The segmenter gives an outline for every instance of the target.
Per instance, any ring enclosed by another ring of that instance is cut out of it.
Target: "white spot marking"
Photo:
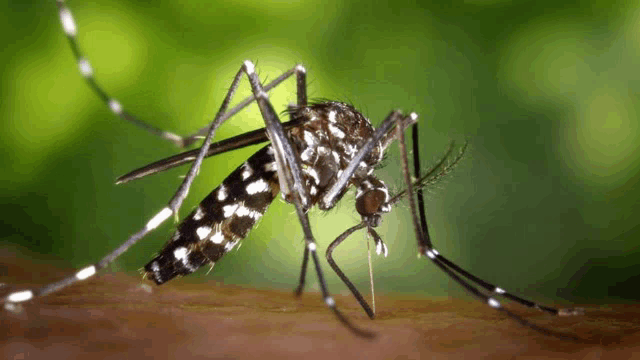
[[[88,60],[84,59],[80,59],[78,63],[80,73],[85,77],[88,78],[92,76],[93,74],[93,70]]]
[[[258,193],[265,192],[269,191],[269,187],[268,183],[264,180],[263,179],[259,179],[255,181],[246,186],[246,190],[247,194],[252,195]]]
[[[304,131],[304,140],[306,144],[310,147],[315,147],[317,140],[314,135],[310,132],[308,131]]]
[[[157,273],[158,271],[159,273],[160,269],[159,265],[157,261],[154,261],[151,265],[151,267],[152,271]]]
[[[376,247],[376,251],[377,255],[380,255],[381,253],[385,256],[383,257],[387,257],[388,253],[388,250],[386,244],[383,244],[385,243],[381,241],[377,243]]]
[[[239,206],[235,214],[240,217],[250,217],[254,219],[254,220],[258,220],[262,215],[260,212],[252,210],[244,206]]]
[[[345,137],[345,133],[340,129],[337,127],[331,124],[328,125],[330,126],[328,126],[331,133],[335,136],[341,139]]]
[[[77,272],[75,276],[79,280],[84,280],[92,276],[96,273],[96,269],[94,265],[91,265]]]
[[[168,218],[171,216],[172,212],[170,208],[169,207],[165,207],[147,223],[146,228],[147,230],[151,230],[156,228],[157,227]]]
[[[29,300],[34,297],[33,296],[33,292],[30,290],[26,290],[24,291],[14,292],[7,297],[7,301],[12,302],[21,302]]]
[[[311,242],[309,243],[308,243],[307,247],[311,252],[316,251],[316,244]]]
[[[329,152],[329,148],[328,148],[324,146],[320,146],[317,148],[319,156],[326,156]]]
[[[358,167],[365,168],[368,166],[364,161],[361,161],[358,165]]]
[[[217,231],[210,239],[210,241],[216,244],[221,244],[224,240],[225,239],[224,235],[221,231]]]
[[[220,185],[220,186],[217,193],[217,197],[218,201],[223,201],[226,199],[227,195],[227,191],[225,186],[224,185]]]
[[[432,252],[437,256],[441,255],[439,253],[436,249],[432,249]]]
[[[71,13],[69,9],[65,7],[60,10],[60,19],[65,33],[69,36],[76,36],[77,32],[75,22]]]
[[[499,287],[496,287],[494,290],[495,293],[500,294],[504,294],[506,291],[503,289]]]
[[[197,229],[196,232],[198,236],[202,241],[204,239],[211,233],[212,229],[213,228],[206,226],[202,226]]]
[[[335,150],[334,152],[333,150],[332,155],[336,164],[340,164],[340,159],[339,155]]]
[[[435,259],[436,255],[430,250],[427,250],[426,253],[427,256],[432,259]]]
[[[303,162],[309,162],[314,151],[314,149],[310,147],[307,147],[302,153],[300,157]]]
[[[312,185],[310,188],[310,195],[314,196],[318,193],[318,189],[317,187]]]
[[[335,305],[335,301],[332,297],[328,297],[324,299],[326,300],[325,301],[326,305],[330,307],[334,307]]]
[[[184,261],[187,257],[188,251],[185,247],[180,247],[176,249],[175,249],[173,253],[176,260]]]
[[[171,132],[163,131],[162,133],[162,137],[163,137],[177,143],[181,143],[183,142],[183,138],[182,137],[172,133]],[[191,157],[188,157],[184,159],[187,160],[192,161],[196,159],[195,155]]]
[[[414,112],[411,112],[413,113],[409,113],[411,114],[409,115],[412,121],[416,121],[418,119],[418,115]]]
[[[355,145],[349,144],[347,144],[345,151],[347,154],[352,156],[356,153],[358,149]]]
[[[328,115],[328,119],[331,123],[335,123],[337,122],[336,117],[336,112],[334,111],[330,111]]]
[[[264,165],[264,170],[267,172],[274,172],[277,170],[277,166],[275,161],[273,162],[271,162]]]
[[[295,68],[298,72],[302,73],[306,73],[306,69],[305,67],[301,65],[297,65]]]
[[[233,215],[237,209],[238,208],[238,204],[233,204],[229,205],[223,206],[224,217],[227,218],[231,217],[231,215]]]
[[[245,180],[250,177],[253,173],[253,170],[248,163],[245,162],[243,165],[244,169],[241,175],[242,175],[242,179]]]
[[[114,114],[119,115],[122,113],[122,106],[117,100],[113,99],[112,98],[109,102],[109,107]]]
[[[193,217],[194,220],[199,220],[203,218],[204,214],[203,209],[202,211],[201,207],[198,207]]]
[[[501,304],[496,300],[490,297],[487,302],[490,307],[495,308],[500,308],[501,306]]]
[[[239,241],[233,241],[235,242],[230,242],[226,243],[224,248],[227,252],[233,249],[235,246]]]
[[[249,60],[245,60],[244,63],[244,64],[247,74],[251,75],[252,74],[255,72],[255,67],[253,63]]]
[[[319,177],[315,169],[308,167],[309,168],[304,168],[303,171],[304,172],[313,178],[315,183],[318,184],[320,183]]]

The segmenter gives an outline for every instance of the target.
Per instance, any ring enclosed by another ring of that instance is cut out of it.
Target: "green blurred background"
[[[640,262],[638,213],[640,153],[638,120],[640,80],[640,9],[638,1],[483,1],[375,4],[367,1],[264,2],[248,1],[94,1],[68,3],[78,24],[78,41],[92,63],[97,81],[128,110],[156,126],[184,134],[201,127],[213,117],[234,74],[245,59],[256,60],[261,79],[272,79],[298,62],[307,65],[310,97],[350,101],[377,125],[394,108],[420,113],[422,154],[426,166],[435,161],[450,140],[470,139],[471,149],[449,178],[426,191],[431,234],[438,249],[467,269],[507,289],[541,301],[605,302],[639,300]],[[0,144],[2,151],[0,198],[3,248],[17,249],[37,261],[51,261],[67,266],[82,266],[95,261],[122,242],[165,205],[187,169],[181,168],[122,186],[114,186],[116,176],[178,151],[172,146],[113,116],[82,80],[58,21],[57,9],[53,1],[2,3],[0,28],[3,34]],[[227,255],[210,274],[200,271],[200,280],[290,289],[296,285],[304,243],[292,206],[276,201],[240,249]],[[461,290],[425,259],[418,260],[406,204],[385,217],[379,231],[389,246],[389,258],[373,256],[377,292],[463,296]],[[180,214],[185,215],[258,146],[206,161]],[[326,214],[313,210],[310,216],[321,251],[341,232],[358,221],[350,192],[336,209]],[[365,237],[359,233],[336,250],[336,260],[366,293],[368,277]],[[167,223],[119,259],[110,270],[137,272],[168,239],[176,225]],[[253,107],[220,128],[219,139],[262,126],[258,111]],[[380,176],[396,190],[402,186],[395,145]],[[272,101],[279,112],[296,99],[292,80],[273,93]],[[333,293],[348,291],[323,262]],[[310,287],[317,286],[315,276],[310,276]],[[239,95],[249,94],[245,83]]]

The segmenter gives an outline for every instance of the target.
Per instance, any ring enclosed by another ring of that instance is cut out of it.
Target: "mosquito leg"
[[[337,308],[334,299],[330,296],[319,261],[316,251],[316,243],[309,223],[307,211],[310,205],[310,199],[303,181],[300,163],[298,157],[284,133],[282,126],[255,71],[253,63],[247,60],[244,64],[242,69],[248,76],[255,97],[266,125],[267,132],[273,144],[275,158],[278,163],[278,173],[281,183],[281,191],[283,191],[283,186],[290,190],[289,199],[294,205],[304,233],[305,242],[313,260],[325,303],[334,313],[339,320],[348,328],[357,335],[365,337],[372,337],[373,333],[355,327]]]
[[[154,135],[169,141],[181,148],[187,147],[197,141],[208,132],[208,127],[204,128],[192,135],[184,136],[160,129],[144,121],[140,120],[135,116],[124,109],[121,103],[117,100],[109,95],[99,83],[94,79],[93,69],[87,57],[83,52],[78,43],[77,38],[77,28],[71,12],[64,0],[56,0],[59,11],[60,20],[64,31],[69,41],[72,52],[77,62],[79,71],[93,91],[110,109],[114,114],[125,120]],[[297,73],[298,84],[305,84],[304,67],[298,65],[278,77],[264,87],[264,91],[268,92],[284,81],[294,73]],[[223,121],[234,115],[243,109],[256,99],[252,96],[241,102],[224,115]],[[304,93],[306,104],[306,90]]]
[[[348,278],[341,270],[334,260],[332,254],[335,248],[339,245],[349,236],[354,232],[365,227],[365,223],[361,221],[361,223],[348,229],[332,242],[327,249],[326,254],[326,258],[329,264],[334,271],[343,282],[349,289],[367,314],[371,319],[375,319],[375,314],[362,295]]]
[[[303,259],[301,269],[298,286],[296,288],[294,292],[295,296],[297,297],[301,296],[304,289],[305,284],[306,280],[306,274],[309,256],[309,250],[307,246],[305,246],[305,248],[303,252]]]
[[[296,76],[297,92],[298,106],[302,106],[307,104],[306,77],[306,70],[303,65],[298,64],[281,75],[263,87],[264,92],[268,92],[290,77],[294,72]],[[239,112],[255,100],[255,96],[251,95],[242,101],[237,105],[228,111],[224,116],[223,120],[236,114]],[[208,128],[205,127],[196,132],[195,134],[184,137],[184,146],[187,146],[198,140],[201,136],[205,135]]]
[[[141,239],[169,218],[172,214],[176,214],[189,191],[191,185],[197,174],[203,160],[210,146],[211,142],[216,130],[222,122],[222,117],[225,113],[232,98],[238,86],[244,67],[242,67],[237,73],[224,100],[215,118],[210,125],[209,131],[201,148],[187,175],[166,207],[149,220],[145,227],[136,232],[117,248],[96,263],[88,266],[78,271],[73,275],[67,277],[53,283],[45,285],[37,289],[29,290],[22,290],[10,293],[0,301],[7,303],[7,304],[27,301],[35,297],[44,296],[80,281],[85,280],[96,274],[97,271],[107,266]],[[5,308],[10,308],[10,306],[5,305]]]
[[[510,311],[505,308],[495,299],[481,292],[446,266],[437,252],[435,252],[430,243],[425,236],[426,228],[426,223],[420,223],[418,216],[422,217],[422,215],[418,215],[415,200],[413,196],[409,196],[409,202],[412,219],[420,253],[426,255],[429,259],[452,279],[460,285],[471,294],[486,303],[493,308],[502,311],[508,316],[521,324],[544,334],[568,339],[579,340],[573,336],[558,333],[539,326]],[[404,178],[408,193],[413,195],[413,185],[410,176],[404,132],[400,126],[397,129]],[[414,152],[418,146],[414,144]],[[418,210],[424,212],[422,208]]]
[[[138,119],[123,108],[120,102],[114,98],[110,97],[102,87],[98,84],[93,76],[93,70],[89,61],[80,48],[76,38],[77,34],[77,28],[71,12],[66,5],[64,0],[56,0],[59,11],[60,21],[78,65],[79,71],[91,88],[111,110],[116,115],[124,120],[133,124],[154,135],[169,141],[181,147],[183,146],[183,138],[176,134],[158,128]]]

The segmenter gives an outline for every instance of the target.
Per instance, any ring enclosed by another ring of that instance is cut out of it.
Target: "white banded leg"
[[[81,49],[77,41],[77,26],[70,10],[64,0],[56,0],[59,11],[59,16],[63,30],[68,39],[80,73],[92,89],[116,116],[139,127],[152,134],[171,142],[179,147],[186,147],[192,144],[207,134],[209,127],[204,128],[191,135],[183,136],[157,128],[142,120],[127,111],[118,100],[109,95],[97,82],[94,76],[94,71],[88,58]],[[296,66],[282,74],[264,87],[264,91],[268,92],[295,73],[297,81],[299,101],[301,96],[305,99],[304,104],[306,104],[306,71],[302,65],[296,65]],[[228,111],[224,116],[223,121],[239,112],[256,99],[250,96]]]
[[[459,284],[472,295],[480,299],[493,308],[502,311],[508,316],[521,324],[544,334],[562,338],[573,339],[577,338],[567,334],[562,334],[539,326],[510,311],[503,307],[501,303],[492,296],[488,296],[480,291],[474,286],[458,275],[457,272],[473,281],[477,284],[494,294],[506,296],[507,292],[500,288],[485,282],[460,268],[456,265],[440,255],[438,251],[434,249],[428,236],[428,232],[424,207],[417,209],[413,194],[413,183],[410,176],[404,132],[399,126],[397,129],[400,149],[402,160],[403,174],[409,197],[409,201],[414,228],[421,255],[422,253],[451,278]],[[414,157],[418,154],[419,147],[417,140],[417,126],[414,124],[414,144]],[[419,159],[414,162],[416,169],[416,177],[420,179],[419,168]],[[559,313],[556,309],[547,308],[543,310],[557,314]],[[417,195],[420,200],[422,191],[418,190]],[[421,199],[420,203],[425,203]],[[517,298],[523,301],[525,299]],[[418,218],[419,213],[420,221]]]
[[[78,271],[74,274],[53,283],[48,284],[36,289],[27,289],[11,292],[0,301],[6,303],[5,308],[10,309],[12,304],[27,301],[33,298],[47,295],[77,282],[88,279],[101,269],[107,266],[137,242],[168,219],[173,214],[177,213],[188,193],[191,185],[197,174],[204,158],[209,148],[216,129],[227,118],[226,113],[228,107],[239,84],[244,69],[244,65],[237,73],[234,78],[227,94],[210,126],[209,131],[188,173],[167,206],[150,219],[144,227],[135,233],[122,244],[98,262]],[[75,36],[75,25],[70,17],[70,13],[65,12],[64,3],[60,2],[61,8],[61,16],[63,25],[69,36]]]
[[[316,250],[316,245],[308,219],[307,210],[310,205],[310,199],[303,181],[300,162],[289,141],[285,135],[278,117],[271,104],[266,93],[263,88],[257,75],[253,63],[249,61],[245,61],[243,68],[249,78],[253,93],[256,98],[275,152],[274,156],[278,165],[278,174],[281,186],[281,191],[286,195],[285,189],[290,190],[289,199],[294,205],[304,233],[306,245],[305,258],[310,254],[314,263],[325,304],[330,308],[338,319],[349,329],[356,334],[363,337],[373,337],[373,333],[356,327],[338,310],[334,299],[330,296],[319,261]],[[299,97],[299,101],[304,100]]]

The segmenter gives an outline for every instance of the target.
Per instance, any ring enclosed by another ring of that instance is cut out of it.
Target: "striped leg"
[[[485,302],[492,308],[500,310],[519,323],[547,335],[576,340],[574,336],[558,333],[539,326],[504,308],[493,296],[487,295],[458,275],[462,275],[493,295],[502,295],[522,305],[533,307],[557,315],[574,315],[582,313],[580,309],[557,309],[540,305],[508,293],[503,289],[484,281],[464,270],[441,255],[434,249],[428,234],[422,191],[418,187],[417,194],[419,208],[417,208],[413,196],[409,196],[409,201],[414,227],[419,248],[419,254],[424,255],[450,277],[471,294]],[[409,174],[407,154],[404,132],[399,127],[397,132],[402,159],[403,172],[408,194],[413,194],[413,183]],[[419,169],[417,123],[413,128],[413,144],[415,176],[421,180]]]
[[[75,274],[36,289],[26,289],[10,293],[1,300],[9,310],[15,308],[13,304],[30,300],[34,297],[41,297],[66,287],[76,282],[88,279],[101,269],[107,266],[141,239],[160,225],[172,215],[177,213],[188,193],[191,185],[197,174],[204,158],[207,153],[216,130],[229,116],[227,112],[228,107],[238,86],[243,73],[247,71],[244,64],[234,77],[229,90],[209,128],[206,138],[184,180],[166,206],[147,222],[145,226],[130,237],[122,244],[95,264],[90,265],[76,272]],[[67,33],[75,34],[75,26],[73,22],[63,20]],[[63,14],[66,8],[61,7],[61,17],[70,16]],[[304,73],[304,67],[297,66],[297,71]],[[300,96],[306,100],[306,90]],[[301,83],[300,78],[298,83],[304,85],[304,79]],[[253,72],[254,76],[254,82],[258,79]],[[282,143],[283,134],[280,138]],[[262,94],[266,95],[263,89]],[[284,142],[288,144],[285,138]]]
[[[57,0],[56,2],[58,7],[61,24],[69,42],[73,54],[76,59],[79,71],[90,87],[115,115],[133,124],[154,135],[164,139],[172,143],[181,148],[189,146],[200,139],[208,133],[209,127],[203,128],[191,135],[183,136],[157,128],[145,121],[139,120],[139,118],[128,112],[118,100],[110,96],[98,83],[95,79],[93,69],[90,62],[80,47],[77,41],[77,27],[71,12],[69,8],[65,5],[65,0]],[[267,93],[295,73],[298,93],[298,102],[306,104],[306,73],[304,67],[298,65],[284,73],[272,81],[263,88]],[[236,114],[255,100],[255,97],[251,96],[242,101],[233,108],[224,114],[223,121]]]

